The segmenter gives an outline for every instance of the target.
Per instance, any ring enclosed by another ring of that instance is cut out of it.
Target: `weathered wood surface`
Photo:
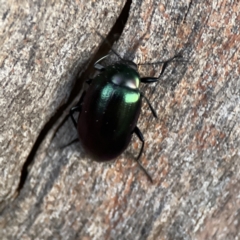
[[[118,1],[77,1],[68,3],[13,1],[1,2],[0,17],[1,34],[0,43],[0,105],[1,109],[0,122],[1,200],[0,233],[2,239],[234,239],[240,238],[239,192],[240,164],[239,156],[240,142],[240,59],[240,1],[146,1],[132,1],[128,20],[120,39],[113,47],[122,55],[138,63],[153,62],[169,59],[180,51],[188,62],[174,62],[168,66],[158,84],[141,87],[157,110],[159,118],[154,120],[145,103],[137,126],[142,130],[146,141],[146,147],[141,161],[153,177],[155,183],[151,184],[132,159],[138,153],[139,141],[134,137],[127,151],[114,162],[101,164],[91,161],[77,143],[62,149],[61,147],[77,137],[70,120],[61,125],[68,110],[74,103],[64,106],[78,76],[96,52],[101,41],[94,29],[105,36],[114,24],[124,5]],[[139,66],[142,75],[158,76],[161,70],[161,64]],[[22,171],[27,165],[29,172],[19,191],[17,191]],[[35,149],[31,152],[36,141]]]

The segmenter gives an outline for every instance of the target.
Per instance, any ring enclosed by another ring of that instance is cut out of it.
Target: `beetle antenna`
[[[115,50],[111,48],[110,50],[123,61],[125,61]]]
[[[111,45],[106,38],[104,40],[104,37],[97,31],[95,32],[101,37],[103,41],[107,41],[106,42],[110,48],[111,51],[119,58],[123,61],[125,61],[112,47]]]
[[[183,50],[182,50],[177,53],[177,54],[170,58],[164,61],[150,62],[152,63],[147,62],[149,63],[140,63],[137,65],[150,65],[163,64],[167,65],[168,63],[173,62],[188,62],[188,60],[184,59],[182,55]]]

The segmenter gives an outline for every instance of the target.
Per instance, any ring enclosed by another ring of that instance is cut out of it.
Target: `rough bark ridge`
[[[146,146],[141,162],[154,178],[154,183],[150,184],[133,159],[140,147],[138,139],[134,138],[127,151],[114,162],[101,164],[92,161],[84,153],[78,143],[62,149],[61,147],[75,138],[76,134],[70,121],[62,122],[70,106],[60,107],[67,101],[77,76],[95,54],[101,40],[93,29],[99,30],[103,36],[107,34],[115,22],[125,2],[99,1],[88,3],[78,1],[69,3],[39,2],[2,2],[0,12],[1,39],[0,72],[0,104],[1,108],[0,123],[1,198],[0,233],[3,239],[54,239],[240,239],[239,227],[240,223],[239,209],[240,173],[239,155],[240,143],[240,66],[240,1],[132,1],[128,20],[123,33],[114,47],[121,56],[133,60],[137,63],[149,63],[166,60],[180,52],[187,61],[175,61],[168,65],[158,83],[141,87],[157,111],[159,118],[155,121],[145,103],[138,124],[146,140]],[[42,129],[48,124],[51,117],[51,127],[41,140],[28,167],[29,172],[22,184],[18,196],[16,194],[24,164]],[[156,76],[160,74],[162,65],[158,63],[153,65],[138,65],[141,75]],[[61,114],[55,112],[61,108]]]

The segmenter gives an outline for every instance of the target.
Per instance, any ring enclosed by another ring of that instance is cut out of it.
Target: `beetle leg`
[[[81,106],[77,106],[79,105],[76,106],[71,108],[69,114],[76,129],[77,129],[77,123],[75,119],[74,118],[73,114],[76,112],[80,112],[81,110]]]
[[[81,112],[81,109],[84,97],[86,93],[86,91],[84,91],[79,101],[76,106],[72,107],[70,110],[69,114],[76,129],[77,127],[77,123],[75,119],[74,118],[73,114],[76,112]]]
[[[149,63],[139,64],[137,65],[142,65],[163,64],[162,69],[158,77],[156,78],[149,77],[145,77],[140,79],[142,81],[140,82],[147,83],[152,83],[158,81],[161,76],[162,76],[169,63],[174,62],[172,61],[176,61],[189,62],[186,60],[182,59],[182,51],[180,51],[180,52],[171,58],[165,61],[161,61],[153,63]]]
[[[143,83],[153,83],[158,81],[160,79],[158,78],[148,77],[144,77],[139,80]]]
[[[151,105],[149,101],[141,91],[141,96],[146,100],[149,107],[154,117],[157,118],[157,116],[156,112]]]
[[[105,56],[101,58],[94,63],[94,68],[100,71],[104,71],[105,69],[105,67],[99,63],[101,62],[101,61],[107,57],[109,56],[107,55],[105,55]]]
[[[172,59],[169,59],[171,60],[166,60],[168,61],[164,62],[163,63],[162,69],[158,78],[148,77],[144,77],[139,80],[143,83],[153,83],[158,81],[159,79],[163,74],[167,66]]]
[[[138,127],[136,126],[133,132],[136,134],[142,143],[141,149],[138,155],[137,160],[137,162],[140,158],[142,154],[144,147],[145,140],[144,139],[143,135]]]
[[[144,147],[145,140],[144,139],[143,135],[138,127],[136,126],[133,132],[134,132],[142,143],[141,149],[136,160],[138,164],[141,169],[147,176],[150,181],[153,182],[153,181],[150,175],[147,171],[142,165],[139,161],[140,158],[142,154]]]

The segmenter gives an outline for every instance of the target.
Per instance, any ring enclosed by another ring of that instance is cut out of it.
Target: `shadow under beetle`
[[[157,81],[163,72],[163,70],[158,78],[150,77],[141,78],[137,70],[137,66],[134,62],[121,59],[121,61],[112,65],[105,67],[100,64],[101,61],[109,55],[107,55],[97,61],[94,65],[95,68],[101,72],[94,78],[86,81],[89,85],[88,89],[82,95],[77,105],[70,110],[70,116],[78,132],[80,142],[85,151],[95,160],[99,162],[108,161],[113,159],[120,155],[127,147],[132,137],[132,134],[135,133],[142,143],[140,151],[136,160],[141,168],[145,173],[150,181],[152,182],[152,178],[141,164],[139,160],[142,154],[144,147],[144,137],[137,125],[142,103],[142,98],[146,99],[148,105],[151,110],[154,117],[157,117],[156,113],[151,105],[149,101],[139,89],[140,82],[145,83],[152,83]],[[78,120],[77,123],[73,116],[74,112],[79,112]],[[171,61],[171,59],[163,63]]]

